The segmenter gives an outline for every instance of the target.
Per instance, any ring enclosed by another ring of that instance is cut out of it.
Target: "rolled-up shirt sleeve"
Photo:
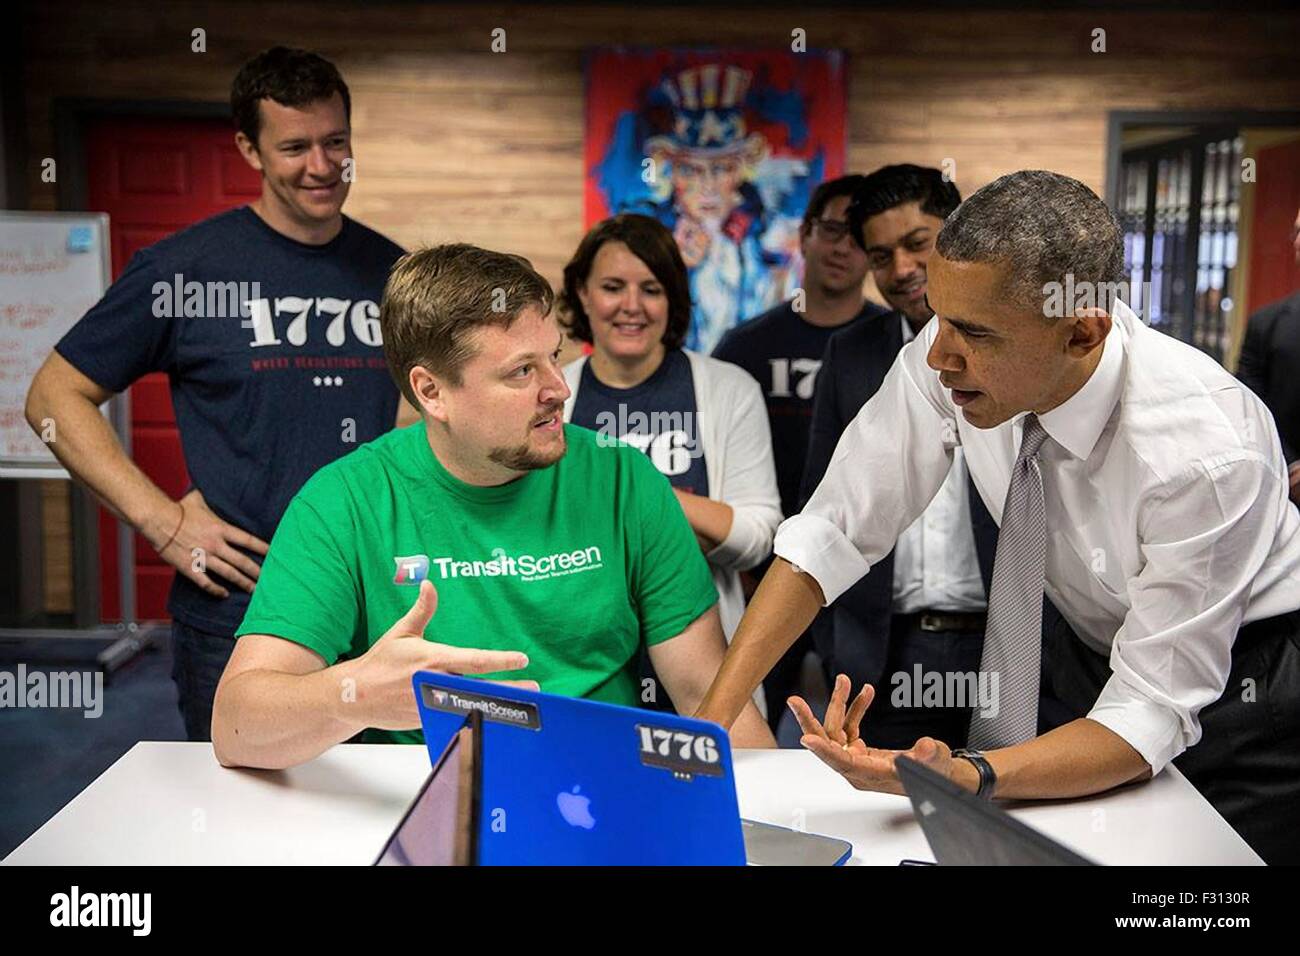
[[[848,425],[839,440],[827,471],[802,511],[782,522],[775,537],[774,552],[817,580],[828,605],[862,577],[893,548],[900,534],[918,517],[939,490],[951,466],[953,450],[960,442],[954,407],[933,370],[926,365],[926,355],[937,329],[933,319],[917,338],[903,347],[881,386]]]
[[[1200,463],[1145,506],[1138,520],[1144,568],[1127,584],[1130,607],[1112,643],[1110,659],[1112,674],[1088,716],[1126,740],[1156,773],[1201,738],[1199,710],[1223,696],[1230,675],[1233,645],[1249,604],[1253,584],[1269,556],[1282,508],[1289,507],[1275,462],[1247,450],[1235,450],[1214,463]]]

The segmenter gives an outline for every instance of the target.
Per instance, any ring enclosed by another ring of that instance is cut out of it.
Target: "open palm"
[[[802,730],[801,744],[858,789],[900,794],[904,791],[895,769],[895,758],[902,754],[946,776],[950,776],[951,750],[945,743],[929,737],[920,738],[909,750],[892,750],[870,747],[861,739],[860,730],[862,721],[875,695],[873,686],[866,683],[849,704],[851,682],[845,674],[839,674],[823,721],[818,720],[807,703],[799,696],[790,697],[788,703]]]

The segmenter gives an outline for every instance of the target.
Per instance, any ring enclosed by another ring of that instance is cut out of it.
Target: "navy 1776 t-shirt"
[[[596,377],[589,360],[583,367],[571,417],[572,423],[595,431],[610,443],[620,440],[642,450],[674,487],[704,497],[708,497],[708,474],[699,437],[694,383],[689,358],[681,350],[667,351],[659,367],[643,382],[631,388],[614,388],[603,383]]]
[[[765,398],[773,441],[774,461],[783,514],[790,516],[798,511],[798,495],[807,455],[816,377],[830,335],[847,326],[819,327],[806,321],[786,302],[728,331],[714,350],[713,357],[741,366],[760,384]],[[868,301],[852,322],[884,314],[889,311]]]
[[[209,218],[136,253],[106,295],[55,345],[59,354],[100,386],[119,393],[148,372],[167,372],[187,471],[211,510],[221,518],[269,542],[291,498],[317,469],[393,428],[399,396],[384,359],[378,314],[386,276],[403,250],[382,235],[344,216],[341,232],[324,246],[303,244],[274,231],[248,206]],[[229,599],[212,597],[177,573],[167,607],[177,620],[218,633],[233,634],[245,614],[249,594],[209,569],[208,574],[228,587]]]

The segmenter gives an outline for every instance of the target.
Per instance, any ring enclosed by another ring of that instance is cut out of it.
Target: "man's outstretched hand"
[[[419,729],[421,723],[412,684],[413,673],[421,670],[473,676],[491,673],[504,673],[526,668],[530,661],[524,652],[460,647],[426,640],[425,631],[437,611],[438,595],[432,581],[421,580],[414,604],[393,626],[362,655],[340,666],[348,668],[347,675],[355,680],[356,700],[364,710],[364,725],[387,730]],[[502,680],[494,682],[534,690],[541,690],[536,680]]]
[[[864,684],[860,692],[849,702],[851,683],[847,675],[839,674],[823,721],[818,720],[805,700],[797,696],[790,697],[788,703],[802,730],[801,744],[858,789],[897,794],[905,793],[894,767],[895,758],[900,754],[923,764],[947,778],[951,778],[951,749],[942,742],[926,736],[918,740],[910,750],[886,750],[867,746],[860,737],[860,726],[875,696],[873,685]]]

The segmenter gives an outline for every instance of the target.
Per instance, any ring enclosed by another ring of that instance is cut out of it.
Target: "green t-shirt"
[[[428,640],[465,647],[522,651],[530,657],[528,669],[497,676],[536,680],[546,692],[635,706],[639,649],[676,636],[718,600],[710,571],[671,487],[645,455],[628,446],[598,444],[595,432],[565,425],[569,450],[558,463],[495,488],[468,485],[447,472],[430,449],[422,422],[379,437],[318,471],[292,500],[277,529],[238,635],[270,634],[312,648],[329,664],[361,655],[413,606],[421,578],[430,577],[438,592],[438,608],[424,635]],[[421,741],[419,732],[389,733],[371,729],[366,740]]]

